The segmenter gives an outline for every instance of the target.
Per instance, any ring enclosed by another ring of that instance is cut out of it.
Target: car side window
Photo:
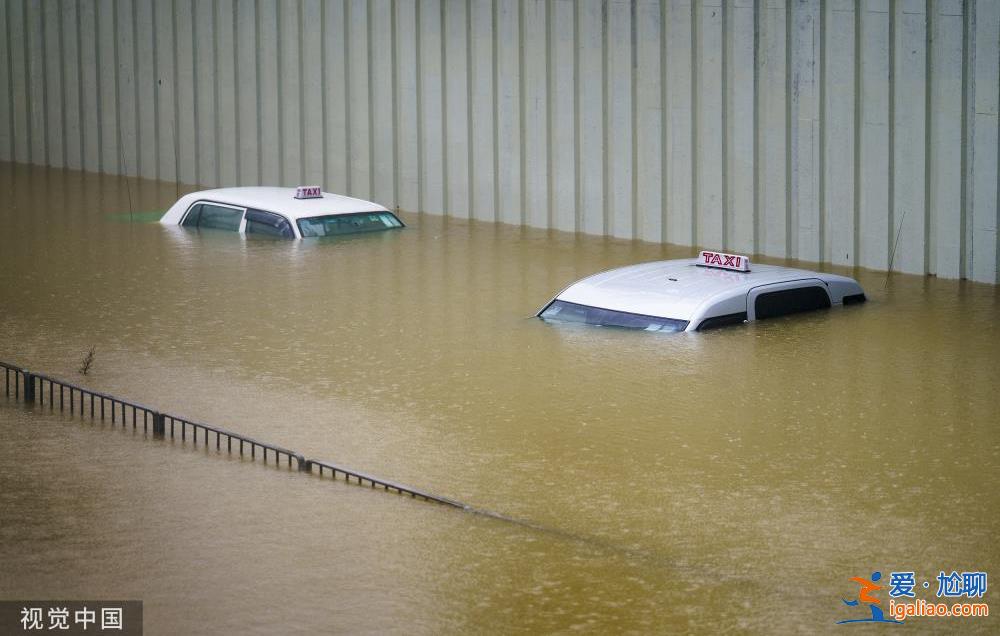
[[[260,210],[248,209],[246,213],[246,218],[247,222],[245,232],[249,234],[265,235],[288,238],[293,238],[294,234],[293,230],[288,220],[280,215],[273,213]]]
[[[831,307],[831,302],[828,294],[823,288],[816,286],[808,286],[793,289],[789,289],[760,294],[755,301],[755,314],[757,319],[765,319]]]
[[[183,219],[182,226],[187,227],[198,227],[199,222],[203,205],[201,204],[196,204],[191,208]]]
[[[230,231],[239,231],[244,211],[240,209],[205,203],[201,205],[200,216],[198,223],[198,228],[203,228],[218,229]]]
[[[697,328],[698,331],[705,331],[731,325],[742,324],[747,318],[747,312],[736,313],[718,316],[708,318],[702,321]]]

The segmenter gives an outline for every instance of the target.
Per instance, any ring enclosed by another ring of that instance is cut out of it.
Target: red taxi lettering
[[[321,186],[299,186],[296,190],[295,198],[301,199],[314,198],[322,198]]]
[[[714,267],[744,272],[749,271],[749,259],[744,256],[706,251],[702,251],[700,255],[704,261],[696,263],[701,266]]]

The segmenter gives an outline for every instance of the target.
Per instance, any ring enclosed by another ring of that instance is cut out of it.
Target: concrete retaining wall
[[[4,0],[0,20],[0,159],[214,185],[311,183],[409,210],[885,269],[898,231],[894,270],[998,282],[998,133],[1000,4],[994,0],[733,0],[729,1],[573,0]]]

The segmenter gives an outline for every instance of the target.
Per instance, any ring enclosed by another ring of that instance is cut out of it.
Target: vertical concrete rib
[[[473,131],[473,111],[475,83],[474,85],[476,64],[473,55],[473,45],[472,22],[473,7],[470,3],[465,12],[465,36],[466,70],[465,77],[466,89],[465,93],[466,105],[466,127],[464,132],[466,137],[467,163],[466,168],[466,185],[465,183],[467,216],[471,218],[476,218],[475,193],[478,189],[474,179],[476,164],[475,154],[476,138]]]
[[[639,193],[639,171],[638,167],[639,157],[638,126],[638,101],[639,93],[637,84],[638,74],[638,64],[637,11],[636,0],[631,0],[629,13],[630,21],[629,37],[630,57],[629,71],[630,77],[630,107],[631,133],[629,141],[630,147],[630,158],[632,167],[630,188],[631,194],[631,218],[630,222],[632,239],[639,238],[640,233],[638,209]]]
[[[375,129],[377,125],[374,94],[375,88],[375,78],[372,73],[373,65],[373,13],[372,0],[366,0],[365,15],[365,28],[367,33],[366,42],[366,62],[369,75],[367,83],[367,110],[368,132],[367,140],[369,161],[368,170],[369,177],[368,196],[376,197],[376,162],[381,154],[375,151]]]
[[[397,25],[397,0],[391,0],[389,8],[390,14],[390,66],[391,88],[391,112],[392,132],[391,136],[392,150],[392,178],[393,200],[385,203],[391,206],[400,207],[399,142],[398,138],[400,127],[398,84],[398,75],[397,40],[398,36]],[[322,120],[325,121],[325,112]]]
[[[276,103],[277,119],[277,144],[275,151],[279,157],[278,170],[278,180],[280,185],[286,185],[285,160],[284,154],[286,133],[285,128],[285,123],[284,103],[286,91],[285,82],[283,47],[281,43],[281,36],[283,32],[283,9],[279,0],[275,4],[276,59],[277,79],[277,91],[274,97]]]
[[[518,40],[519,44],[518,50],[519,114],[519,133],[520,137],[519,150],[519,156],[520,168],[519,172],[520,192],[520,222],[523,226],[528,220],[527,209],[526,162],[526,151],[525,114],[526,108],[525,81],[526,69],[525,14],[522,1],[517,1]]]
[[[4,40],[7,81],[7,116],[8,134],[4,157],[8,160],[14,160],[15,156],[14,115],[14,80],[12,56],[12,37],[10,19],[10,2],[5,2],[3,7],[4,15],[4,25],[5,31]],[[79,36],[77,42],[79,43]]]
[[[963,16],[962,35],[962,86],[961,155],[960,178],[959,277],[963,279],[969,278],[969,270],[970,260],[968,251],[971,245],[971,235],[968,221],[973,203],[971,170],[974,158],[973,153],[973,134],[975,115],[973,91],[975,71],[974,29],[976,10],[976,2],[968,2]]]
[[[498,76],[500,64],[498,57],[498,40],[499,20],[497,0],[492,0],[490,13],[491,19],[491,78],[493,99],[492,104],[492,135],[493,165],[494,169],[493,178],[493,221],[497,222],[501,221],[500,198],[500,172],[499,131],[500,127],[499,120],[499,101],[500,101]]]
[[[828,199],[826,172],[827,168],[827,138],[828,134],[827,115],[827,101],[829,94],[827,84],[828,46],[827,30],[828,24],[827,14],[831,9],[830,3],[822,3],[819,9],[819,26],[818,30],[819,46],[819,69],[818,92],[819,109],[818,118],[819,135],[818,172],[817,182],[819,198],[817,226],[817,241],[816,252],[818,256],[814,261],[823,262],[827,256],[826,247],[826,226]]]
[[[321,0],[319,4],[319,16],[320,24],[319,29],[320,49],[319,72],[320,94],[320,128],[322,137],[321,144],[321,173],[322,185],[324,189],[332,189],[333,185],[329,181],[329,167],[328,156],[331,152],[329,140],[328,100],[326,86],[328,81],[327,76],[328,39],[327,26],[327,2]]]
[[[892,81],[890,23],[890,13],[887,0],[868,0],[857,13],[859,25],[857,63],[857,104],[855,186],[859,207],[855,233],[857,259],[854,264],[870,268],[885,269],[887,265],[890,228],[886,221],[892,207],[889,198],[892,181],[890,138],[892,132],[890,86]]]
[[[761,181],[760,174],[762,169],[760,135],[762,113],[760,96],[761,54],[760,27],[762,15],[761,3],[768,0],[754,0],[753,77],[753,142],[752,140],[754,161],[753,174],[753,221],[752,254],[756,255],[762,252],[760,241],[761,215],[760,195],[761,191]]]
[[[80,11],[81,7],[77,5],[76,10],[76,82],[77,98],[76,105],[78,110],[77,117],[79,124],[77,132],[80,136],[80,162],[79,169],[84,170],[87,164],[87,138],[86,134],[87,124],[84,118],[83,93],[83,46],[82,29],[83,17]],[[12,129],[11,134],[11,157],[14,157],[14,138]],[[11,126],[14,122],[14,113],[11,111]],[[9,13],[7,22],[10,26]],[[6,60],[10,61],[9,53]],[[8,45],[11,39],[8,38]],[[91,91],[95,87],[91,86]]]
[[[221,67],[219,53],[220,26],[219,21],[219,0],[212,0],[212,29],[211,33],[212,47],[212,60],[214,70],[212,91],[213,95],[213,154],[215,155],[213,185],[218,186],[222,185],[221,172],[222,157],[220,155],[220,134],[221,122],[219,101],[220,93],[220,71]]]
[[[862,117],[862,67],[861,63],[863,46],[862,16],[864,12],[865,6],[855,6],[854,33],[854,103],[853,156],[852,172],[854,181],[853,200],[853,206],[852,259],[850,264],[856,267],[861,264],[860,251],[861,217],[860,211],[861,207],[861,131],[864,125]]]
[[[933,69],[933,30],[936,22],[932,15],[933,7],[933,0],[926,0],[924,12],[925,17],[924,36],[925,41],[924,58],[925,87],[924,94],[923,180],[923,189],[924,193],[923,204],[923,274],[933,273],[936,269],[936,264],[932,259],[936,237],[932,224],[931,213],[932,181],[931,165],[932,139],[935,131],[931,128],[934,124],[932,115],[934,82]]]
[[[891,271],[895,236],[895,138],[896,116],[895,108],[897,75],[896,62],[896,30],[897,0],[889,0],[888,33],[888,86],[889,90],[888,99],[888,192],[887,221],[885,248],[886,269]]]
[[[351,97],[349,93],[350,81],[351,57],[350,39],[349,35],[352,23],[351,18],[351,0],[345,0],[343,4],[343,13],[344,35],[342,42],[343,48],[345,99],[345,153],[346,157],[345,178],[345,191],[349,194],[353,192],[353,137],[351,133],[353,120],[352,119]]]
[[[57,40],[56,45],[58,53],[58,82],[60,99],[59,104],[60,139],[61,147],[61,166],[68,167],[67,118],[68,105],[66,95],[66,82],[64,56],[64,45],[65,39],[63,31],[63,22],[60,15],[56,12],[57,36]]]
[[[197,128],[203,116],[198,86],[199,44],[197,33],[196,0],[191,0],[190,26],[191,54],[191,92],[193,97],[194,117],[192,132],[191,136],[194,160],[193,183],[198,184],[203,183],[201,176],[201,164],[202,146],[201,135],[197,134]]]
[[[243,154],[240,144],[242,139],[241,112],[243,92],[243,84],[240,79],[243,66],[240,60],[239,47],[240,33],[239,28],[240,0],[233,0],[231,26],[233,38],[231,53],[233,58],[234,96],[234,132],[237,145],[234,159],[235,180],[234,185],[238,186],[245,185],[242,174],[242,158]]]
[[[176,4],[177,0],[171,0],[171,40],[172,48],[171,52],[173,77],[172,76],[173,94],[173,110],[174,122],[172,128],[173,133],[172,137],[174,164],[174,177],[177,181],[181,181],[180,172],[180,154],[179,135],[177,131],[177,123],[179,120],[179,86],[178,81],[179,73],[178,68],[179,64],[178,51],[177,28],[177,15]],[[258,90],[258,101],[260,92]]]
[[[997,117],[1000,112],[1000,3],[983,3],[975,6],[974,33],[971,37],[971,66],[974,70],[973,121],[971,127],[972,166],[969,172],[972,183],[971,200],[968,205],[969,257],[968,277],[976,281],[996,283],[1000,251],[1000,233],[998,229],[998,210],[1000,206],[1000,189],[997,184],[1000,172],[1000,122]]]
[[[20,82],[15,83],[13,92],[17,90],[19,83],[23,97],[22,103],[23,109],[19,129],[23,131],[24,144],[17,144],[24,149],[19,155],[20,160],[30,164],[34,142],[33,127],[31,123],[32,99],[30,64],[30,52],[27,10],[27,0],[18,3],[19,8],[21,25],[18,31],[21,48],[19,52],[21,56]]]
[[[580,81],[580,54],[579,3],[573,2],[573,78],[572,82],[573,88],[573,133],[575,156],[573,163],[574,193],[574,232],[581,232],[583,220],[582,198],[583,192],[581,169],[580,101],[579,97]]]
[[[660,75],[659,73],[661,109],[660,126],[660,148],[661,152],[660,165],[660,234],[660,241],[665,243],[671,239],[668,227],[668,207],[670,163],[668,146],[670,118],[670,105],[668,87],[668,40],[669,2],[665,2],[660,5],[659,61]]]
[[[554,42],[555,32],[553,24],[552,0],[545,0],[545,46],[546,50],[545,61],[545,91],[547,95],[545,113],[545,133],[547,137],[545,148],[546,176],[545,199],[546,217],[545,228],[554,228],[554,213],[553,209],[554,199],[553,187],[554,173],[553,148],[555,140],[553,126],[554,93],[553,88],[553,60],[555,47]]]
[[[731,9],[727,11],[727,4],[723,1],[720,8],[721,16],[721,36],[722,40],[721,55],[721,107],[720,111],[721,127],[720,169],[721,173],[721,196],[720,205],[721,211],[720,246],[725,249],[732,249],[732,244],[729,232],[732,224],[730,219],[731,209],[730,202],[731,176],[729,156],[731,144],[730,135],[729,114],[732,97],[730,93],[729,79],[730,69],[732,65],[732,52],[733,42]]]
[[[754,211],[756,203],[756,156],[754,134],[756,120],[755,71],[755,21],[753,0],[738,0],[727,7],[725,17],[728,28],[727,42],[728,52],[725,91],[725,123],[724,152],[726,168],[725,192],[726,220],[724,240],[727,248],[743,253],[753,253],[756,247],[754,243]]]
[[[602,234],[605,228],[604,161],[604,84],[602,76],[604,31],[603,24],[603,5],[597,2],[580,3],[575,6],[577,35],[576,53],[578,81],[573,96],[578,119],[575,124],[577,142],[575,161],[579,175],[577,183],[581,233]],[[584,78],[594,78],[585,82]]]
[[[141,167],[142,131],[142,123],[140,117],[140,75],[139,52],[140,48],[139,44],[138,21],[137,17],[138,7],[134,2],[131,9],[132,49],[132,74],[134,109],[133,114],[135,139],[133,156],[134,160],[133,168],[135,176],[143,176]]]
[[[698,53],[699,31],[701,21],[698,0],[691,0],[691,64],[692,70],[690,78],[691,120],[690,140],[691,154],[691,181],[690,186],[692,194],[691,219],[691,234],[685,244],[698,246],[700,228],[698,220],[703,204],[699,186],[699,157],[698,130],[701,124],[699,92],[699,84],[701,76],[701,57]],[[712,246],[701,246],[708,248]]]
[[[725,90],[725,75],[722,66],[726,48],[723,29],[725,8],[720,0],[700,0],[695,11],[693,39],[695,43],[694,62],[695,75],[694,94],[694,183],[696,205],[695,242],[698,246],[720,248],[724,242],[725,210],[723,188],[726,172],[723,148],[726,131],[723,123],[726,99]]]
[[[416,87],[416,114],[417,134],[416,138],[417,150],[417,205],[418,211],[422,212],[426,211],[424,196],[424,150],[425,144],[424,139],[423,78],[422,27],[422,10],[423,2],[417,0],[415,8],[415,38],[416,58],[415,77]]]
[[[153,85],[153,120],[154,124],[153,131],[153,149],[154,155],[153,178],[158,180],[163,178],[161,172],[161,144],[160,121],[161,113],[159,103],[161,98],[160,59],[159,36],[156,4],[151,2],[150,6],[151,16],[150,14],[152,39],[152,62],[153,74],[156,79]]]
[[[112,61],[113,65],[112,72],[114,93],[114,154],[115,162],[118,166],[116,173],[121,174],[125,173],[124,156],[122,142],[122,128],[121,117],[122,103],[118,70],[120,69],[119,48],[118,2],[112,2],[112,37]]]
[[[453,211],[449,204],[451,192],[451,187],[449,171],[448,125],[448,79],[447,46],[448,34],[446,24],[446,0],[441,0],[439,7],[438,23],[437,28],[439,35],[439,62],[441,71],[440,100],[441,137],[442,159],[442,201],[443,207],[442,212],[446,215],[450,215]]]
[[[600,87],[600,124],[599,128],[601,153],[600,170],[601,193],[600,202],[600,220],[601,234],[606,235],[609,227],[607,211],[608,193],[607,127],[607,113],[608,109],[606,80],[607,70],[607,27],[608,11],[607,0],[600,0],[600,37],[599,54],[600,64],[599,79],[597,83]]]
[[[261,85],[261,57],[259,49],[261,38],[260,0],[254,0],[254,26],[255,38],[254,59],[256,115],[255,120],[256,124],[257,148],[257,180],[261,182],[264,178],[263,156],[264,157],[261,118],[262,114],[261,104],[263,92]]]
[[[792,10],[792,0],[786,0],[784,7],[785,16],[784,23],[785,35],[784,39],[785,75],[784,98],[785,115],[784,162],[785,179],[784,232],[784,245],[783,254],[787,257],[791,256],[798,257],[797,250],[792,249],[792,224],[794,199],[792,193],[796,185],[793,179],[792,165],[792,145],[793,141],[792,128],[792,106],[793,98],[792,71],[793,67]]]
[[[495,162],[494,136],[495,128],[494,118],[497,107],[497,99],[494,89],[494,72],[496,65],[494,53],[494,4],[488,0],[481,0],[471,4],[467,13],[468,29],[466,37],[468,63],[466,79],[468,86],[465,135],[468,140],[469,164],[467,189],[470,199],[470,210],[472,217],[482,220],[496,220],[497,213],[495,197],[497,168]]]
[[[30,45],[28,55],[29,61],[34,61],[36,68],[30,79],[34,91],[38,91],[40,95],[40,105],[32,109],[31,126],[41,131],[41,140],[39,148],[32,147],[32,163],[44,165],[49,165],[49,127],[46,120],[48,109],[48,86],[46,34],[46,23],[44,17],[44,8],[42,4],[34,2],[28,5],[31,10],[29,14],[33,19],[29,20],[29,39]]]
[[[660,59],[662,50],[661,7],[657,0],[637,0],[633,21],[635,37],[632,114],[634,151],[632,155],[633,179],[634,238],[646,241],[660,241],[662,237],[662,136],[663,109]]]
[[[305,38],[303,20],[303,2],[301,0],[295,4],[297,31],[297,61],[298,89],[297,93],[298,107],[299,172],[298,177],[299,183],[308,181],[309,167],[306,144],[306,129],[309,122],[306,117],[306,84],[304,58],[304,46]]]

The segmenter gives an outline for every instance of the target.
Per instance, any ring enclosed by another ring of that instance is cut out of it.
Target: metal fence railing
[[[373,488],[380,486],[387,491],[394,491],[400,494],[408,494],[413,497],[435,502],[454,507],[468,510],[471,508],[463,503],[373,476],[336,465],[330,462],[312,459],[308,461],[306,470],[311,472],[313,467],[319,467],[319,476],[323,476],[325,470],[329,470],[332,477],[336,479],[339,472],[349,484],[352,478],[360,485],[367,483]]]
[[[284,461],[290,469],[294,460],[298,471],[314,474],[312,469],[317,468],[321,478],[328,471],[335,481],[340,474],[347,483],[367,484],[374,488],[378,486],[385,490],[465,510],[473,510],[470,506],[454,500],[337,465],[326,461],[306,459],[302,453],[252,438],[223,428],[190,420],[146,406],[0,361],[0,366],[3,370],[5,395],[30,404],[93,419],[97,419],[138,429],[140,423],[144,432],[151,432],[154,439],[179,439],[183,442],[210,447],[214,441],[215,450],[221,452],[225,441],[226,453],[238,453],[255,461],[259,452],[264,463],[268,464],[269,454],[277,465]]]

